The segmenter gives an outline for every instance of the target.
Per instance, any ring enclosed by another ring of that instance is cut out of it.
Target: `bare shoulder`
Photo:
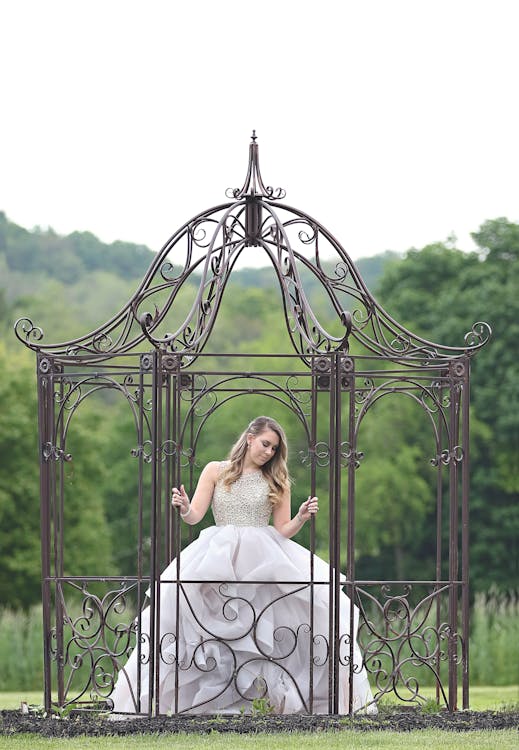
[[[221,462],[217,461],[212,461],[207,463],[203,470],[200,478],[202,479],[202,476],[206,481],[211,481],[216,484],[221,468]]]

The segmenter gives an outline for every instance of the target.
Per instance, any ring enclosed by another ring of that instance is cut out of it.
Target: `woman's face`
[[[260,467],[266,464],[275,454],[279,447],[280,440],[278,434],[272,430],[267,429],[255,436],[249,433],[247,439],[250,457],[254,464]]]

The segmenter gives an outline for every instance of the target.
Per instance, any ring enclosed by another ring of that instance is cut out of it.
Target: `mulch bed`
[[[460,711],[453,713],[443,710],[437,713],[425,713],[418,708],[398,709],[384,709],[376,716],[350,717],[322,715],[289,715],[285,716],[243,715],[163,716],[151,718],[136,718],[114,721],[108,720],[105,716],[73,712],[67,718],[47,717],[32,713],[24,714],[19,710],[4,710],[0,712],[0,734],[35,733],[45,737],[73,737],[82,735],[97,736],[184,732],[201,734],[234,732],[244,734],[303,731],[316,732],[329,730],[340,731],[360,731],[389,730],[403,732],[425,729],[438,729],[451,731],[519,729],[519,711]]]

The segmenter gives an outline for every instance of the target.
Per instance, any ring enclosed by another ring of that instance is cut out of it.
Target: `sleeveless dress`
[[[232,713],[249,710],[255,698],[275,713],[329,713],[328,688],[329,683],[328,644],[329,623],[328,588],[329,565],[314,554],[314,581],[324,582],[310,586],[310,552],[269,525],[271,505],[268,499],[269,485],[259,470],[241,476],[228,490],[218,481],[213,495],[212,510],[216,525],[202,530],[198,538],[181,552],[179,585],[177,594],[177,561],[173,560],[160,577],[160,647],[157,656],[159,713]],[[139,666],[136,648],[119,673],[112,696],[114,714],[146,712],[149,698],[149,632],[150,610],[148,606],[141,613],[141,653]],[[348,684],[350,599],[342,592],[340,598],[341,664],[339,668],[339,712],[349,712]],[[354,606],[354,652],[353,709],[377,713],[356,639],[358,611]],[[177,599],[179,611],[177,632]]]

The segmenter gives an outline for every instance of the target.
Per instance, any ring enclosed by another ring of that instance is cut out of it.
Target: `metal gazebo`
[[[391,692],[409,703],[423,700],[421,675],[435,686],[438,701],[455,711],[460,682],[463,707],[468,707],[469,561],[469,382],[471,357],[489,340],[488,324],[476,322],[460,347],[441,346],[416,336],[390,317],[373,298],[345,250],[330,232],[307,213],[282,203],[285,192],[265,185],[260,172],[256,137],[253,133],[244,186],[227,192],[228,201],[199,213],[176,231],[156,256],[134,295],[117,315],[93,332],[57,345],[44,343],[43,331],[26,317],[16,321],[16,336],[36,353],[39,407],[45,706],[78,704],[90,709],[108,702],[118,673],[133,648],[138,650],[156,688],[159,661],[164,658],[160,633],[160,572],[191,539],[170,506],[170,487],[182,480],[190,490],[196,481],[205,426],[239,399],[253,395],[291,418],[309,491],[326,485],[329,527],[325,542],[330,565],[329,581],[315,581],[312,561],[317,545],[315,524],[310,527],[307,587],[327,586],[330,604],[328,632],[314,633],[311,610],[307,620],[309,692],[302,696],[306,712],[313,713],[312,676],[318,669],[328,671],[329,713],[337,713],[339,665],[350,665],[350,682],[354,674],[352,622],[341,622],[337,602],[342,587],[360,609],[359,641],[376,702]],[[378,402],[405,397],[412,400],[430,428],[432,490],[436,505],[435,566],[426,580],[372,580],[359,577],[356,568],[356,476],[366,468],[362,450],[362,427]],[[85,400],[107,396],[124,400],[133,418],[135,444],[128,453],[136,476],[136,496],[129,512],[135,514],[135,563],[132,570],[103,575],[76,575],[67,568],[65,467],[71,458],[67,442]],[[251,247],[271,265],[283,315],[278,316],[291,344],[288,352],[211,352],[211,336],[234,267]],[[138,684],[134,686],[136,711],[146,715],[178,711],[178,694],[174,706],[161,706],[156,689],[142,706]],[[141,632],[140,610],[148,592],[152,622],[151,635]],[[325,325],[309,290],[311,284],[327,307],[334,324]],[[188,588],[178,567],[177,589],[188,603]],[[296,645],[302,623],[294,623],[291,638]],[[171,328],[171,317],[182,308],[181,319]],[[222,607],[225,605],[225,582],[221,582]]]

